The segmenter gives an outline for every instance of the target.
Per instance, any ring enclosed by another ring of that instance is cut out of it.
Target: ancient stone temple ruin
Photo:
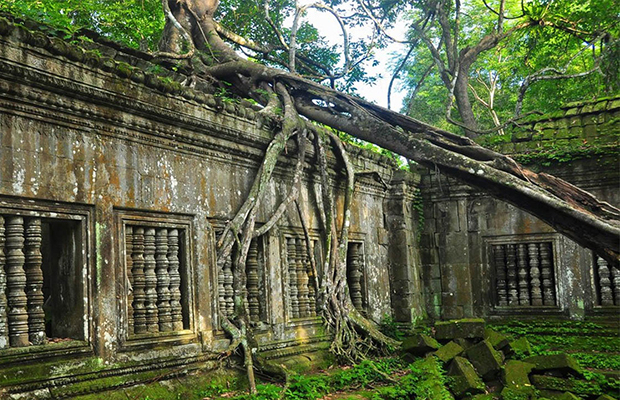
[[[178,84],[189,77],[152,61],[145,54],[100,40],[83,48],[0,19],[0,395],[62,398],[186,374],[192,370],[212,368],[229,341],[220,326],[220,312],[232,314],[234,277],[229,263],[217,269],[214,252],[217,236],[245,199],[276,125],[249,107]],[[351,231],[347,257],[347,278],[353,305],[375,323],[388,316],[408,326],[428,318],[488,317],[521,314],[555,314],[573,319],[620,309],[620,272],[526,213],[442,176],[440,171],[401,172],[394,160],[349,146],[358,176],[351,214]],[[304,356],[310,360],[330,345],[320,317],[308,257],[310,251],[319,261],[324,253],[316,201],[321,186],[315,168],[315,154],[309,153],[306,160],[301,195],[306,203],[305,218],[310,225],[305,236],[297,210],[292,206],[273,230],[251,242],[246,269],[249,311],[262,353],[269,359]],[[617,134],[620,98],[566,109],[566,116],[532,124],[531,132],[510,142],[512,154],[560,140],[586,140],[599,123]],[[584,160],[553,171],[617,205],[618,167],[603,168],[609,156]],[[274,182],[262,204],[257,223],[265,222],[290,189],[297,145],[291,140],[286,157],[279,159]],[[328,155],[335,190],[342,190],[342,166],[333,154]]]

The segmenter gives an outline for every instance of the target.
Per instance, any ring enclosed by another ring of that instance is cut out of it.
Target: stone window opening
[[[123,221],[125,269],[127,286],[126,306],[127,310],[127,335],[129,339],[153,336],[164,336],[192,330],[191,311],[190,260],[188,256],[188,225],[172,220],[158,221],[146,219],[128,219]]]
[[[494,268],[495,282],[495,307],[524,307],[557,306],[557,296],[555,286],[555,269],[553,253],[553,243],[549,241],[541,241],[539,242],[520,242],[501,244],[492,244],[491,249],[492,263]]]
[[[85,284],[83,275],[83,235],[81,218],[69,219],[43,217],[34,213],[0,214],[0,348],[11,348],[62,342],[72,340],[85,340],[86,329],[84,316],[88,301],[85,297]]]
[[[366,283],[366,275],[364,265],[364,260],[363,243],[359,242],[349,242],[347,250],[347,259],[346,263],[347,273],[347,282],[349,289],[351,299],[353,304],[358,311],[366,316],[367,308]]]
[[[267,289],[265,286],[265,260],[263,242],[262,238],[256,238],[251,240],[247,255],[246,266],[247,310],[251,324],[258,325],[267,321]],[[235,243],[230,257],[218,271],[218,300],[221,312],[227,317],[232,317],[234,314],[234,273],[232,265],[232,261],[237,255],[237,246]]]
[[[305,319],[317,317],[317,302],[315,284],[315,278],[312,269],[308,253],[310,251],[317,255],[317,240],[311,240],[309,250],[307,240],[300,236],[288,235],[284,237],[285,247],[285,267],[287,271],[286,278],[286,285],[288,289],[288,314],[291,319]]]

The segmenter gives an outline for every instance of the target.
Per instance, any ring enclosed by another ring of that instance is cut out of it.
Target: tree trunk
[[[454,95],[460,118],[467,137],[474,138],[478,136],[478,124],[475,118],[470,100],[468,91],[469,89],[469,66],[460,65],[458,76],[455,83]]]

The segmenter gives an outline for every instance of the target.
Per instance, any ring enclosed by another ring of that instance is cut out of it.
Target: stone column
[[[388,239],[388,258],[391,281],[391,296],[395,319],[399,322],[412,323],[425,316],[420,271],[420,263],[416,240],[417,230],[417,222],[413,206],[414,192],[415,185],[419,184],[419,175],[403,171],[398,171],[393,177],[390,190],[384,202],[385,227],[389,234]]]

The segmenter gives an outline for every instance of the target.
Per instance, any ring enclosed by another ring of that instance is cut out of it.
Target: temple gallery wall
[[[232,314],[234,275],[230,265],[215,266],[215,241],[246,197],[268,142],[278,125],[250,108],[177,85],[187,76],[151,63],[146,55],[108,43],[92,43],[88,50],[0,20],[0,393],[7,396],[70,397],[200,369],[212,368],[229,342],[220,325],[221,313]],[[389,317],[407,326],[427,319],[551,314],[571,319],[617,312],[620,305],[620,272],[526,213],[442,176],[440,171],[401,172],[394,160],[348,146],[358,177],[352,208],[350,241],[347,253],[347,278],[354,306],[375,323]],[[251,242],[246,270],[249,311],[262,353],[268,358],[312,357],[329,346],[330,338],[321,323],[308,255],[322,258],[321,230],[316,203],[321,190],[314,153],[306,155],[301,193],[309,234],[305,236],[297,209],[291,206],[273,230]],[[618,169],[606,157],[579,161],[553,171],[618,205]],[[291,140],[275,171],[276,178],[262,202],[257,224],[265,223],[290,190],[298,146]],[[334,154],[329,154],[332,186],[342,194],[343,167]],[[602,121],[620,111],[620,100],[610,100],[594,113]]]

